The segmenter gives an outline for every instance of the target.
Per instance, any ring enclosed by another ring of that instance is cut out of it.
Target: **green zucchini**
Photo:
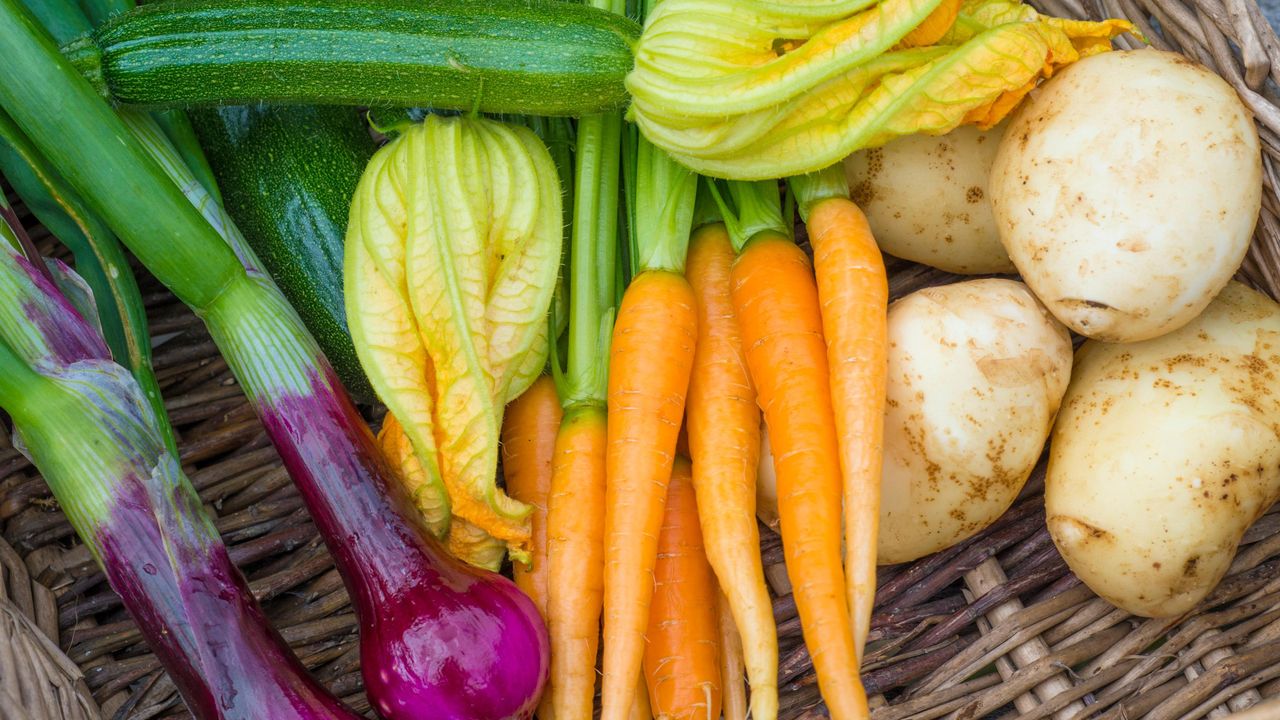
[[[343,289],[343,247],[351,198],[363,171],[376,148],[359,112],[352,108],[300,106],[279,107],[257,105],[189,111],[190,118],[223,195],[224,207],[318,342],[349,392],[359,400],[373,400],[374,394],[360,366],[347,328]]]
[[[486,112],[560,116],[588,114],[622,106],[628,98],[622,81],[634,62],[630,48],[639,36],[639,26],[627,18],[585,5],[551,0],[177,0],[146,5],[110,19],[91,34],[68,45],[64,52],[107,99],[120,103],[156,107],[254,103],[422,107]]]

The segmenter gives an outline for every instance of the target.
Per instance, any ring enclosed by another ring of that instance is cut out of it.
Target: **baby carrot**
[[[698,338],[688,396],[687,425],[694,480],[707,554],[740,631],[742,651],[750,679],[753,716],[758,720],[774,720],[777,712],[777,638],[771,603],[764,580],[756,518],[756,479],[760,448],[760,412],[746,362],[741,333],[730,293],[730,277],[735,254],[724,225],[717,223],[700,227],[691,240],[686,273],[697,298]]]
[[[649,616],[643,665],[652,711],[659,720],[719,720],[721,704],[720,629],[717,608],[718,588],[703,546],[698,509],[692,485],[690,463],[683,458],[677,458],[673,465],[658,546],[654,575],[654,594]]]
[[[869,630],[876,585],[876,559],[887,374],[887,314],[888,292],[886,270],[866,217],[848,197],[842,166],[792,182],[805,214],[812,248],[830,371],[832,399],[844,488],[845,566],[848,597],[859,661]]]
[[[532,598],[545,619],[547,615],[548,558],[547,547],[547,506],[551,483],[553,456],[562,413],[554,383],[550,376],[542,375],[523,393],[508,405],[505,411],[501,436],[503,471],[508,493],[518,500],[534,507],[531,519],[530,564],[514,562],[513,575],[517,586]]]
[[[608,421],[604,627],[602,720],[625,720],[640,671],[653,588],[653,572],[664,504],[684,408],[697,333],[694,292],[681,274],[665,270],[648,270],[638,274],[624,294],[614,329],[608,379]]]
[[[784,553],[805,640],[811,654],[821,693],[834,720],[849,720],[869,717],[865,693],[860,682],[841,559],[841,480],[826,351],[816,285],[807,256],[786,236],[765,230],[749,241],[732,268],[732,295],[742,329],[748,367],[756,387],[770,437],[777,473],[779,514]]]

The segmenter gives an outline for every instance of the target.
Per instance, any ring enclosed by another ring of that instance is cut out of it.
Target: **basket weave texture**
[[[911,564],[882,569],[864,675],[877,720],[1004,717],[1192,720],[1236,714],[1242,720],[1280,720],[1280,506],[1250,528],[1228,577],[1206,602],[1183,617],[1165,620],[1136,619],[1093,595],[1068,570],[1044,528],[1042,465],[1012,509],[977,538]],[[180,434],[181,460],[269,616],[309,669],[331,690],[362,712],[368,712],[359,674],[355,619],[339,577],[279,459],[201,322],[153,280],[140,272],[156,350],[155,364],[172,422]],[[0,718],[190,718],[168,679],[58,508],[37,471],[6,441],[0,433]],[[1253,0],[1039,0],[1038,7],[1054,15],[1079,18],[1128,17],[1156,47],[1182,52],[1226,77],[1255,114],[1263,143],[1265,189],[1261,219],[1239,278],[1280,298],[1280,199],[1275,165],[1280,159],[1280,40]],[[779,537],[763,528],[762,545],[780,638],[781,716],[789,720],[825,716],[785,575]],[[891,296],[953,281],[954,275],[891,259]],[[44,230],[18,205],[21,217],[42,249],[58,254]],[[1136,38],[1119,39],[1120,47],[1138,47]]]

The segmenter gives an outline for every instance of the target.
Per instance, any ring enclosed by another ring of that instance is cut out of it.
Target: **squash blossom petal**
[[[895,137],[911,133],[943,134],[966,122],[989,128],[1007,115],[1040,81],[1079,58],[1111,49],[1111,39],[1134,28],[1125,21],[1084,22],[1043,16],[1025,4],[1003,0],[882,0],[878,3],[836,3],[821,7],[813,3],[757,0],[665,0],[650,16],[636,50],[636,63],[626,82],[633,99],[630,114],[648,140],[700,174],[739,180],[756,180],[808,173],[830,166],[855,150],[882,145]]]
[[[509,497],[496,485],[499,433],[504,405],[531,383],[544,366],[548,340],[547,315],[559,269],[563,220],[558,172],[545,146],[531,131],[485,119],[431,116],[409,127],[377,153],[366,170],[352,203],[345,262],[348,315],[357,351],[375,389],[390,411],[379,437],[381,447],[401,475],[402,487],[421,509],[423,524],[468,562],[492,567],[508,548],[520,555],[530,536],[529,507]]]

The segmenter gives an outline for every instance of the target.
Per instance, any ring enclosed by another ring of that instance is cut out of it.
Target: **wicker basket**
[[[1011,511],[979,537],[913,564],[882,569],[864,677],[877,720],[984,717],[1197,719],[1238,713],[1241,720],[1280,720],[1280,673],[1280,513],[1274,509],[1249,530],[1230,574],[1208,601],[1186,616],[1169,620],[1135,619],[1095,596],[1068,571],[1044,528],[1041,467]],[[155,363],[173,423],[181,435],[181,459],[255,592],[286,639],[322,682],[360,711],[368,712],[357,664],[356,623],[340,579],[280,461],[201,323],[154,280],[140,273],[157,350]],[[32,467],[0,437],[0,718],[189,718],[175,690]],[[1265,189],[1262,214],[1241,278],[1280,298],[1280,202],[1275,165],[1280,156],[1280,41],[1253,0],[1107,0],[1086,8],[1077,0],[1041,0],[1042,9],[1061,17],[1128,17],[1158,47],[1183,52],[1225,76],[1255,113],[1263,140]],[[786,580],[778,537],[766,528],[761,541],[780,634],[781,714],[787,719],[825,716]],[[894,260],[890,284],[893,297],[955,278],[939,271]],[[20,215],[41,247],[56,251],[47,235],[19,205]],[[1119,45],[1138,46],[1126,36]]]

